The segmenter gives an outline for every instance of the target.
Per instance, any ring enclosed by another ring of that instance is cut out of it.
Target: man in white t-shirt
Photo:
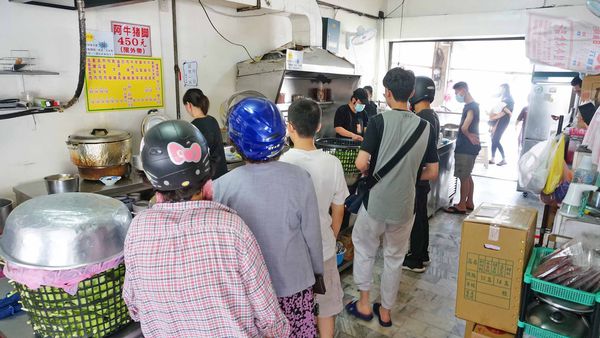
[[[319,312],[317,320],[320,337],[334,337],[335,316],[343,310],[341,282],[336,262],[336,238],[340,230],[344,214],[344,202],[349,193],[347,188],[341,163],[337,158],[316,148],[314,141],[314,136],[321,126],[320,120],[322,113],[317,103],[311,100],[303,99],[293,102],[288,111],[288,132],[295,147],[282,155],[280,160],[304,168],[311,176],[317,196],[323,244],[324,276],[326,291],[325,295],[316,295],[316,300],[319,307]],[[331,207],[331,216],[329,212]]]

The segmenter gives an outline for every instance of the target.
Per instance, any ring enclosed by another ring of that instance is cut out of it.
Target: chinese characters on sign
[[[111,57],[87,57],[86,70],[86,93],[88,111],[96,111],[126,109],[163,107],[163,91],[161,59],[155,58]]]
[[[114,47],[113,34],[110,32],[99,31],[93,30],[87,30],[86,35],[86,52],[88,56],[114,56]]]
[[[600,72],[600,27],[586,22],[575,21],[565,18],[558,18],[532,14],[529,19],[529,24],[527,38],[527,56],[533,62],[579,72],[596,74]]]
[[[119,22],[111,21],[111,27],[114,37],[114,50],[116,55],[139,56],[152,56],[151,37],[150,26]]]
[[[467,260],[467,267],[465,285],[465,299],[472,301],[492,305],[506,309],[510,309],[513,271],[513,263],[509,261],[472,253],[468,253]]]

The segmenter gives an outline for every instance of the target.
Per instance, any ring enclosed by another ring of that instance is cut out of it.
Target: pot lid
[[[580,316],[573,313],[561,310],[548,304],[539,303],[528,310],[527,321],[528,323],[541,328],[547,330],[566,336],[573,338],[582,338],[587,337],[589,327],[586,321]]]
[[[80,131],[67,137],[69,141],[75,143],[82,143],[93,144],[102,143],[117,142],[125,140],[132,138],[131,137],[130,133],[122,130],[109,130],[102,128],[93,128],[95,129]]]
[[[72,269],[106,261],[123,255],[125,237],[131,221],[131,214],[122,202],[113,198],[97,194],[85,193],[62,193],[37,197],[24,202],[14,209],[7,218],[3,234],[0,238],[0,255],[9,263],[24,267],[51,270],[59,270]]]
[[[560,310],[564,310],[579,313],[590,313],[594,310],[593,306],[588,306],[575,303],[558,298],[547,295],[541,294],[537,294],[538,298],[544,302],[553,306]]]
[[[155,111],[150,111],[143,120],[141,126],[141,135],[144,136],[146,132],[154,126],[162,122],[169,120],[170,119],[166,116],[161,114]]]

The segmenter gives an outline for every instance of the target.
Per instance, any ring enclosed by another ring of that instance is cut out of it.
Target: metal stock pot
[[[94,129],[91,131],[82,131],[69,136],[67,143],[72,163],[78,167],[80,176],[84,179],[91,180],[97,180],[103,176],[123,176],[127,174],[129,169],[128,166],[131,160],[131,136],[129,132],[118,130]]]

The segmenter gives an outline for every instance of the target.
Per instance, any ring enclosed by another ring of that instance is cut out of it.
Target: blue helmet
[[[265,161],[277,156],[282,152],[285,142],[286,126],[282,115],[275,105],[275,104],[265,98],[251,97],[242,100],[230,109],[228,120],[228,131],[229,137],[243,157],[249,160],[256,161]]]

